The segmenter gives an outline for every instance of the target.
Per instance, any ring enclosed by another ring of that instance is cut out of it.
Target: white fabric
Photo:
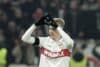
[[[50,59],[46,57],[43,55],[41,55],[40,62],[40,63],[39,67],[69,67],[69,63],[70,59],[69,57],[63,57],[54,59]]]
[[[62,49],[66,49],[72,50],[72,48],[69,49],[68,46],[69,45],[71,45],[73,48],[73,41],[68,34],[66,34],[59,26],[57,29],[61,35],[62,37],[59,41],[55,41],[48,36],[49,37],[39,37],[40,42],[39,46],[42,47],[43,47],[53,52],[58,52],[62,50]],[[41,54],[40,59],[40,63],[39,67],[69,67],[69,63],[70,57],[66,56],[66,57],[55,58],[51,59],[52,58],[46,57],[46,56]],[[22,40],[26,42],[31,44],[34,43],[35,40],[34,37],[31,36],[31,35],[35,28],[35,25],[32,25],[25,33],[22,38]]]
[[[49,37],[45,38],[47,37],[43,38],[40,37],[40,47],[43,47],[53,52],[58,52],[62,50],[63,49],[67,49],[67,44],[68,46],[69,41],[68,43],[66,42],[68,41],[64,40],[64,38],[63,38],[56,42],[54,41]],[[67,57],[53,58],[54,59],[47,57],[46,56],[41,54],[40,60],[40,64],[39,67],[69,67],[69,63],[70,57],[67,56]],[[69,50],[70,50],[70,49],[69,48]]]
[[[36,27],[34,23],[24,34],[21,39],[23,41],[27,43],[32,44],[35,42],[35,38],[31,36],[32,32],[36,29]]]

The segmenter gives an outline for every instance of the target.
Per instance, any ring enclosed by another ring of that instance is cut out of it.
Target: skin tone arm
[[[23,41],[27,43],[32,44],[35,42],[35,37],[32,37],[31,35],[33,31],[34,33],[35,28],[36,30],[36,25],[34,23],[23,35],[21,39]]]

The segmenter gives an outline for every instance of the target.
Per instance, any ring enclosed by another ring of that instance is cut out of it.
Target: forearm
[[[32,35],[32,32],[34,32],[36,28],[35,24],[33,24],[23,35],[21,39],[23,41],[27,43],[32,44],[35,42],[35,37],[30,36]]]
[[[73,47],[74,43],[73,39],[64,31],[63,30],[62,28],[58,27],[57,29],[62,37],[62,39],[63,37],[66,42],[68,50],[69,49],[71,49]]]
[[[71,39],[69,35],[60,27],[57,27],[57,29],[61,36],[66,39]]]

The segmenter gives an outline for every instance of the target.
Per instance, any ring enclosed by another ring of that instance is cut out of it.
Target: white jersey
[[[58,55],[54,54],[55,55],[51,54],[49,52],[46,54],[50,54],[51,57],[45,56],[44,54],[41,54],[40,59],[40,63],[39,67],[69,67],[69,64],[70,56],[61,57],[55,58],[50,58],[53,56],[53,57]],[[51,51],[52,52],[59,52],[64,49],[67,49],[67,44],[68,44],[67,40],[65,40],[62,38],[58,41],[57,42],[53,41],[50,37],[46,37],[44,38],[40,38],[40,48],[43,47]],[[71,52],[71,49],[68,50]],[[52,56],[51,56],[51,55],[52,55]]]
[[[43,49],[41,50],[40,51],[41,54],[40,55],[40,62],[39,67],[69,67],[70,56],[66,54],[68,53],[68,51],[71,53],[72,48],[69,48],[69,46],[72,46],[73,48],[73,41],[69,36],[69,35],[64,32],[59,26],[57,29],[61,35],[62,36],[60,40],[56,41],[55,41],[48,36],[49,37],[39,37],[39,42],[40,40],[39,45],[40,49]],[[24,35],[23,34],[22,40],[28,43],[32,43],[31,44],[35,42],[35,41],[34,37],[28,35],[32,35],[29,33],[32,33],[31,30],[32,32],[35,28],[34,24],[33,26],[30,26],[32,27],[28,29]]]

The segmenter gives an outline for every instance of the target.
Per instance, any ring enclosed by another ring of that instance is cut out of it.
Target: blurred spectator
[[[4,32],[1,28],[0,30],[0,44],[4,49],[6,47],[5,43],[5,39]]]
[[[42,9],[46,11],[47,9],[47,0],[40,0],[40,4]]]
[[[47,12],[53,15],[54,16],[58,16],[58,6],[57,6],[59,2],[59,0],[58,1],[56,0],[48,0],[47,5],[48,9],[47,7]]]
[[[70,4],[70,9],[71,7],[72,11],[77,11],[78,9],[78,0],[72,0]]]
[[[29,46],[28,44],[28,46],[24,43],[19,40],[17,40],[15,41],[16,45],[13,50],[12,52],[14,57],[15,57],[15,63],[20,64],[32,64],[30,65],[34,64],[34,60],[33,57],[34,59],[34,54],[32,45]]]
[[[9,63],[14,63],[15,61],[15,59],[13,55],[12,54],[12,49],[13,49],[15,45],[14,41],[15,43],[15,39],[17,39],[18,35],[18,31],[16,25],[14,21],[10,21],[8,24],[7,29],[5,31],[6,42],[7,52],[8,50],[7,55],[7,65],[11,64]]]
[[[37,5],[39,5],[38,1],[37,3],[38,0],[27,0],[19,6],[21,7],[21,8],[24,14],[29,16],[30,17],[33,11],[36,9]]]
[[[7,23],[8,19],[6,13],[1,10],[0,11],[0,28],[4,30],[6,29],[7,25]]]
[[[28,47],[26,43],[22,42],[20,38],[21,38],[21,37],[24,32],[24,31],[25,30],[21,29],[18,37],[15,41],[15,45],[12,51],[12,53],[15,58],[15,63],[20,64],[30,64],[28,65],[32,64],[30,65],[34,64],[34,49],[32,45],[28,44]],[[29,45],[30,45],[30,46],[29,47]]]
[[[6,67],[6,65],[7,61],[6,61],[7,49],[3,47],[4,46],[0,44],[0,67]]]
[[[36,21],[38,21],[44,14],[42,8],[37,8],[34,12],[32,16],[32,18]]]
[[[6,57],[7,53],[7,49],[5,48],[6,44],[5,46],[5,40],[4,33],[2,29],[0,29],[0,67],[5,67],[7,62]]]
[[[58,16],[62,18],[64,18],[66,14],[66,4],[62,4],[60,8],[58,10]]]
[[[70,63],[70,67],[88,67],[88,63],[87,59],[84,55],[84,54],[81,53],[83,52],[76,51],[73,55],[71,60]]]
[[[24,21],[23,14],[21,9],[16,7],[12,7],[13,15],[14,15],[13,18],[17,25],[18,26],[22,27],[23,29],[25,25],[23,24],[25,24]]]
[[[21,47],[20,49],[21,44],[19,44],[18,40],[15,40],[15,47],[13,49],[12,53],[15,58],[15,63],[17,64],[21,63],[22,54]]]
[[[100,52],[99,51],[100,45],[96,45],[93,50],[94,56],[96,56],[100,61]]]
[[[96,59],[96,63],[99,64],[100,64],[100,44],[97,44],[93,49],[93,55]]]
[[[85,55],[85,56],[89,57],[93,56],[92,51],[96,44],[96,43],[94,39],[90,39],[86,41],[87,46],[83,51],[83,52]]]
[[[79,39],[84,39],[85,35],[86,35],[85,32],[81,31],[80,31],[78,35]]]
[[[97,3],[99,9],[100,7],[100,0],[97,0]]]

